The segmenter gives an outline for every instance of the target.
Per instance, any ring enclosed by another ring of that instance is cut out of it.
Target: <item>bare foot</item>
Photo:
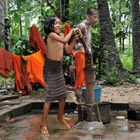
[[[64,117],[61,119],[57,118],[56,121],[64,124],[68,129],[72,127],[67,123],[66,119],[69,119]]]
[[[42,127],[41,125],[41,134],[44,136],[49,136],[49,132],[48,131],[47,126],[43,125]]]

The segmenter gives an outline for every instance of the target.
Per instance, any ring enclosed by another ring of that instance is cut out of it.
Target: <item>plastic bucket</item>
[[[94,95],[95,103],[99,103],[100,102],[101,94],[101,86],[100,85],[96,85],[95,87],[94,85]]]
[[[94,88],[94,101],[95,103],[99,103],[100,102],[101,94],[101,88],[103,88],[99,85],[95,85]],[[82,93],[83,99],[86,103],[87,99],[86,87],[82,87]]]

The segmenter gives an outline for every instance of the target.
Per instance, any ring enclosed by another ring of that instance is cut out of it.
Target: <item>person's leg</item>
[[[50,101],[46,101],[44,104],[43,110],[42,121],[41,134],[46,135],[44,136],[49,136],[49,134],[47,126],[47,119],[50,106],[51,102]]]
[[[81,102],[83,100],[82,97],[82,92],[80,88],[75,88],[75,94],[77,101],[77,102]]]
[[[58,115],[58,121],[62,122],[63,123],[68,127],[66,128],[70,128],[70,126],[66,121],[64,115],[65,101],[65,99],[61,99],[59,102],[59,106]]]

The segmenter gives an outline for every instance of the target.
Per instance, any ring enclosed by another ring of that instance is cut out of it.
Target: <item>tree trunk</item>
[[[119,51],[123,50],[122,49],[121,45],[122,47],[122,36],[120,34],[119,39]]]
[[[8,17],[7,18],[8,14],[8,0],[4,0],[6,1],[0,1],[0,43],[5,45],[0,45],[5,47],[5,49],[9,50],[9,43],[10,45],[9,40],[10,42],[9,37],[9,28],[8,30],[9,26]],[[1,43],[2,42],[4,43]]]
[[[68,20],[69,20],[69,0],[60,0],[60,16],[62,21],[64,22]]]
[[[60,9],[59,7],[60,11],[60,18],[62,22],[62,0],[59,0],[59,5]]]
[[[140,15],[139,11],[140,13],[139,8],[139,0],[131,0],[132,16],[132,32],[133,48],[133,68],[134,72],[139,73],[140,73]]]
[[[0,40],[3,40],[4,34],[3,36],[4,24],[4,20],[5,14],[4,9],[5,11],[4,6],[5,2],[4,1],[0,1]]]
[[[23,33],[22,32],[22,22],[21,17],[19,23],[19,29],[20,35],[22,38]]]
[[[116,47],[115,41],[115,37],[113,33],[109,11],[107,0],[97,0],[98,6],[99,17],[100,27],[100,31],[101,51],[101,67],[101,71],[105,73],[107,71],[109,71],[113,69],[113,68],[117,68],[116,69],[118,73],[123,70],[123,67],[121,61],[119,57],[118,51]]]

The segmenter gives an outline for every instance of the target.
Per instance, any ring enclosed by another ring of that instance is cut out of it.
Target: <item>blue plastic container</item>
[[[95,85],[94,88],[94,101],[95,103],[99,103],[100,102],[101,94],[101,88],[103,88],[99,85]],[[82,87],[82,93],[83,99],[86,103],[87,98],[86,87]]]
[[[95,87],[94,85],[94,95],[95,103],[99,103],[100,102],[101,94],[101,86],[100,85],[96,85]]]

